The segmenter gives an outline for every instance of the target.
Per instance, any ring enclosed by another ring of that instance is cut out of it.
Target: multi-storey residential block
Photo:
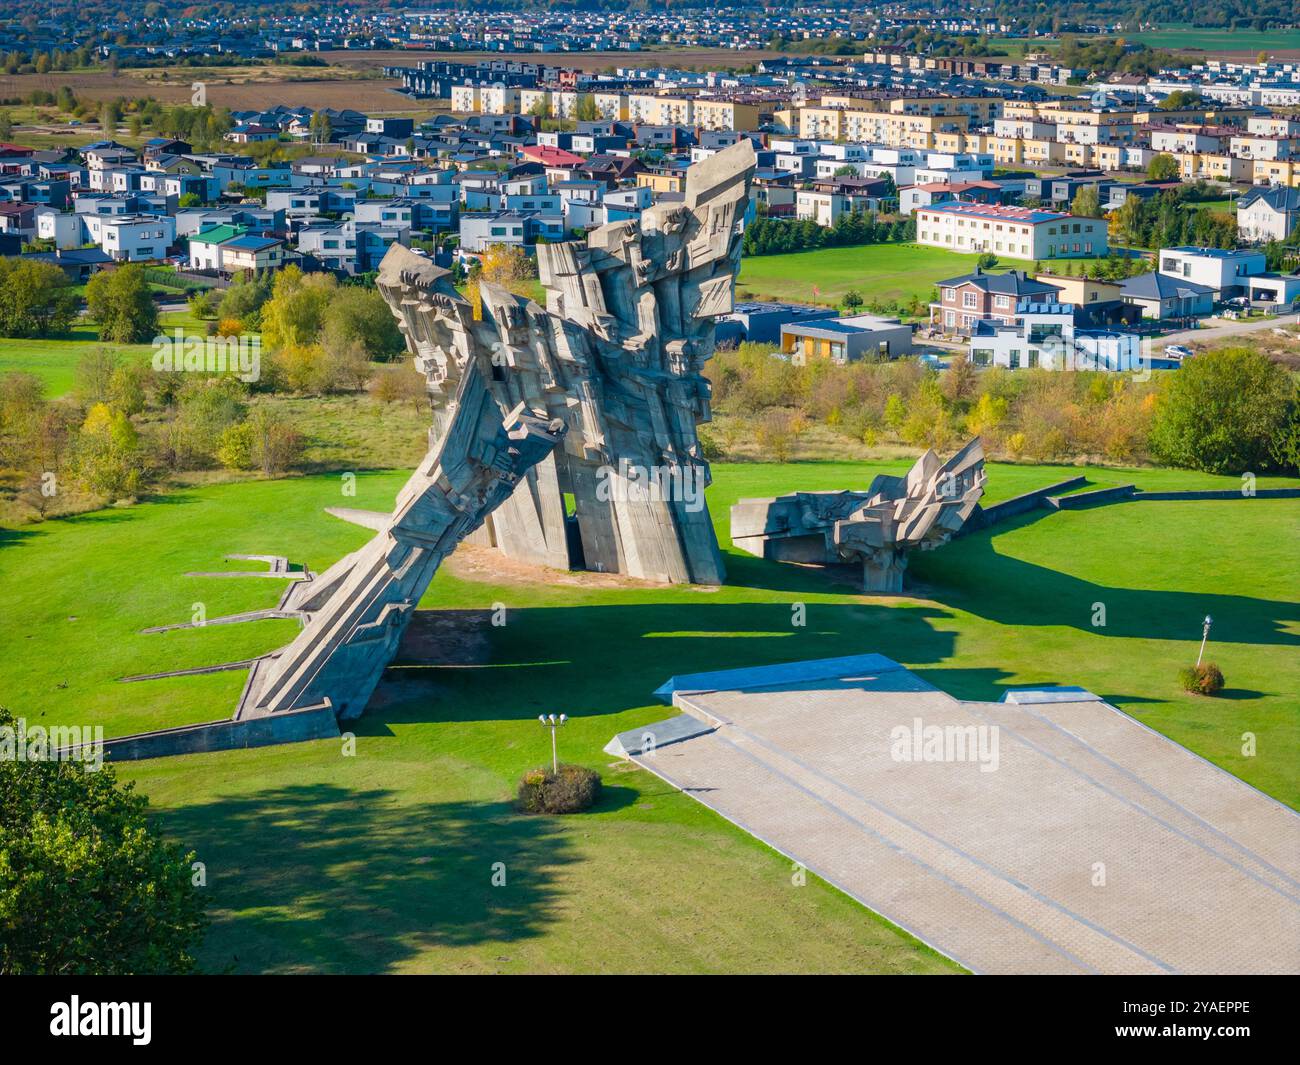
[[[958,202],[917,209],[917,242],[923,245],[970,253],[991,253],[1033,260],[1106,255],[1109,248],[1106,220],[1082,218],[1063,213],[1033,209]]]

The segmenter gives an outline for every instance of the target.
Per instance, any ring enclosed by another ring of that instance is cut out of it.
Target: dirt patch
[[[640,579],[620,574],[602,573],[583,571],[561,571],[508,558],[493,548],[462,543],[444,565],[456,578],[475,581],[544,584],[551,586],[602,588],[642,588],[667,587],[664,583]]]
[[[110,74],[106,72],[0,76],[0,98],[24,99],[35,90],[54,92],[66,84],[79,98],[97,100],[148,96],[168,105],[190,104],[193,82],[204,82],[209,104],[239,110],[268,108],[275,105],[352,108],[366,112],[431,112],[440,101],[413,101],[397,92],[400,81],[367,77],[357,68],[337,68],[333,74],[313,72],[305,76],[301,67],[288,76],[279,68],[231,68],[215,71],[202,68],[162,70],[153,68]]]
[[[393,666],[465,666],[486,664],[490,657],[490,642],[491,612],[486,610],[449,610],[416,610],[402,640]]]

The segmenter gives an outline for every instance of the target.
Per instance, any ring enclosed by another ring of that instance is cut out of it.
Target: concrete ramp
[[[999,704],[956,700],[883,656],[863,656],[819,668],[815,662],[693,677],[673,694],[679,717],[619,737],[611,747],[977,973],[1267,973],[1300,971],[1300,816],[1080,688],[1015,691]]]

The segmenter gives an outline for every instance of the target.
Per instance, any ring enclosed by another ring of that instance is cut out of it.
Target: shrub
[[[1203,663],[1196,666],[1185,667],[1179,671],[1180,684],[1185,691],[1206,695],[1215,695],[1222,691],[1225,682],[1222,672],[1215,663]]]
[[[545,768],[536,768],[526,772],[520,782],[517,795],[517,805],[522,812],[560,814],[581,812],[589,808],[600,794],[601,782],[599,774],[589,768],[561,763],[558,775]]]

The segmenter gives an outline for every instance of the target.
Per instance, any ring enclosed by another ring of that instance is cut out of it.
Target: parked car
[[[1164,350],[1164,355],[1169,358],[1180,359],[1191,357],[1193,353],[1188,347],[1181,345],[1168,345]]]

